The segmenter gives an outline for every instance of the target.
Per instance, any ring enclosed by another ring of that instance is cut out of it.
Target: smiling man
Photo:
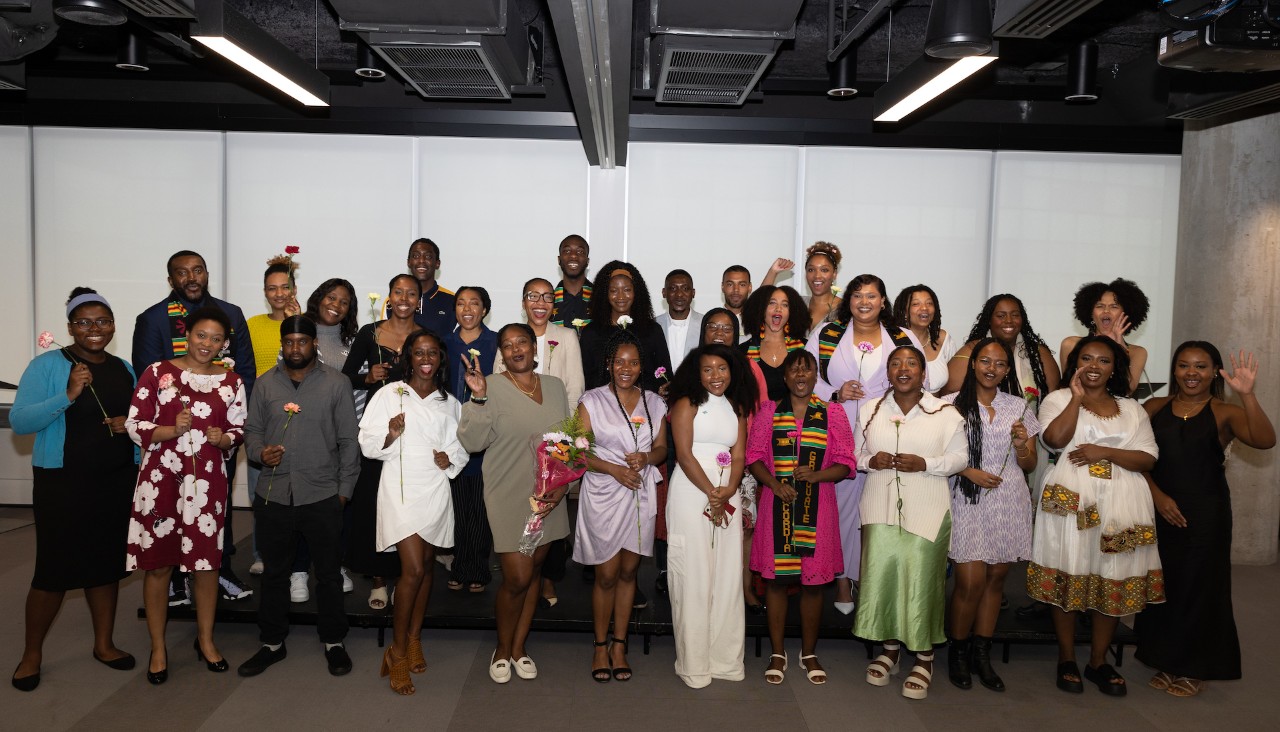
[[[437,271],[441,264],[441,256],[439,246],[429,238],[419,238],[411,244],[407,257],[408,270],[418,281],[421,294],[414,320],[419,325],[440,334],[451,332],[457,324],[455,316],[455,297],[453,291],[442,288],[436,280]]]
[[[552,311],[551,322],[556,325],[569,326],[575,319],[586,320],[593,289],[587,279],[587,273],[589,262],[589,244],[582,236],[573,234],[564,238],[559,246],[557,262],[562,274],[562,279],[554,288],[555,298]]]
[[[697,346],[700,336],[702,314],[692,310],[691,306],[696,294],[691,275],[683,269],[676,269],[667,274],[661,293],[667,304],[668,310],[655,318],[666,337],[668,349],[673,366],[677,368],[691,350]]]

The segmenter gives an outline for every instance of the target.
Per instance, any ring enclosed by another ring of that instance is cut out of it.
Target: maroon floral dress
[[[243,382],[233,370],[206,376],[183,370],[166,360],[149,365],[139,376],[125,425],[132,440],[143,448],[128,534],[126,570],[153,569],[176,565],[183,571],[220,569],[223,528],[229,493],[224,460],[226,453],[207,442],[206,429],[217,426],[232,438],[232,446],[242,443],[246,404]],[[177,438],[153,444],[150,437],[159,426],[174,424],[185,402],[192,412],[192,429]]]

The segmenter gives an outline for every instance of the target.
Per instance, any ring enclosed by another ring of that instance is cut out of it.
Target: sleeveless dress
[[[741,497],[735,493],[728,502],[735,510],[727,527],[714,528],[703,512],[707,505],[706,495],[687,478],[682,468],[677,467],[669,490],[666,514],[668,533],[668,579],[676,652],[675,671],[690,688],[704,688],[714,679],[741,681],[744,677],[745,614],[742,581]],[[726,397],[709,395],[707,401],[698,407],[693,422],[693,455],[712,484],[722,482],[715,456],[731,450],[738,437],[738,419]],[[725,467],[723,480],[727,482],[730,469]]]
[[[1074,466],[1065,456],[1082,444],[1104,445],[1126,450],[1139,450],[1158,457],[1158,450],[1147,415],[1135,400],[1118,398],[1119,414],[1105,419],[1081,407],[1074,435],[1062,450],[1063,457],[1046,472],[1034,529],[1032,556],[1027,575],[1028,596],[1072,612],[1093,609],[1110,616],[1122,616],[1139,612],[1150,603],[1165,602],[1164,579],[1156,546],[1155,515],[1151,494],[1142,475],[1104,461],[1085,466]],[[1039,421],[1048,426],[1070,404],[1070,389],[1064,388],[1047,395],[1040,408]]]
[[[1225,452],[1221,444],[1211,403],[1186,421],[1173,414],[1170,402],[1160,409],[1150,420],[1161,455],[1151,474],[1156,485],[1175,500],[1188,525],[1184,528],[1174,527],[1157,514],[1158,549],[1166,580],[1166,604],[1150,607],[1136,618],[1139,636],[1137,659],[1158,670],[1203,681],[1241,679],[1240,647],[1232,608],[1230,552],[1233,526],[1230,494],[1225,475]]]
[[[634,491],[623,486],[607,474],[589,471],[582,477],[573,554],[574,561],[584,566],[603,564],[624,549],[645,556],[652,556],[656,514],[657,484],[660,476],[656,466],[648,465],[641,472],[642,486]],[[606,385],[589,391],[582,396],[581,403],[587,409],[596,440],[595,453],[597,457],[611,463],[622,464],[626,453],[651,450],[654,439],[664,427],[666,405],[656,392],[643,391],[644,403],[638,402],[629,419],[641,418],[645,421],[635,429],[623,413],[610,387]]]

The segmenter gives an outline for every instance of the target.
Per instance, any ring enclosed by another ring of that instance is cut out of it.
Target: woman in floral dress
[[[198,309],[189,319],[186,354],[149,365],[141,373],[125,425],[132,440],[144,449],[129,527],[126,569],[145,569],[144,602],[152,647],[147,679],[158,685],[167,679],[166,633],[168,580],[175,566],[192,573],[197,620],[196,652],[212,671],[225,671],[229,666],[214,645],[212,635],[217,596],[223,528],[228,501],[228,483],[224,465],[224,454],[242,441],[246,402],[243,384],[236,373],[217,360],[231,327],[226,315],[216,307]]]

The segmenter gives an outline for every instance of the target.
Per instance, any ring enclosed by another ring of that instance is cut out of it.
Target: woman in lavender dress
[[[814,392],[819,398],[842,404],[853,431],[858,429],[856,422],[860,406],[884,395],[890,388],[885,366],[888,352],[901,345],[920,345],[912,334],[893,323],[892,312],[883,280],[872,274],[862,274],[850,281],[834,320],[815,330],[809,338],[807,349],[818,359],[818,381]],[[867,473],[859,471],[836,485],[845,573],[837,582],[836,609],[845,614],[853,613],[852,584],[858,578],[861,559],[861,521],[859,505]],[[933,390],[934,386],[926,384],[926,389]]]
[[[585,392],[577,409],[585,429],[595,433],[595,457],[587,459],[589,471],[583,476],[573,557],[578,564],[596,566],[592,599],[595,646],[591,675],[596,682],[630,680],[631,671],[626,662],[626,629],[633,605],[636,575],[641,556],[652,556],[656,513],[657,466],[667,460],[664,424],[666,406],[659,395],[640,386],[641,375],[645,372],[639,341],[627,329],[616,331],[605,348],[605,363],[610,375],[610,384]],[[613,636],[608,636],[610,619],[613,623]]]
[[[960,391],[942,398],[955,405],[964,418],[970,465],[951,479],[952,540],[949,555],[955,566],[955,584],[949,605],[951,649],[948,655],[950,682],[962,689],[972,688],[972,672],[976,672],[983,686],[1001,692],[1005,685],[990,665],[990,649],[1009,564],[1030,558],[1032,508],[1024,472],[1035,469],[1037,459],[1035,436],[1041,431],[1030,402],[998,389],[1013,367],[1013,353],[1007,344],[990,337],[977,341]]]

